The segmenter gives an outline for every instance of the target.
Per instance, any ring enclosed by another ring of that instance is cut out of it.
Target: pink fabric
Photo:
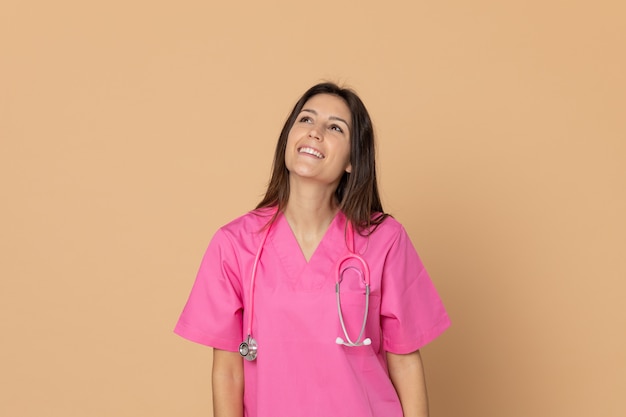
[[[253,336],[258,342],[258,359],[253,362],[244,361],[245,385],[244,404],[246,417],[341,416],[403,417],[400,404],[387,372],[385,352],[410,353],[420,348],[441,334],[451,323],[433,285],[403,227],[394,218],[387,218],[371,237],[355,236],[355,248],[369,264],[371,272],[371,298],[365,337],[372,338],[371,346],[349,347],[335,344],[335,338],[344,336],[339,322],[335,296],[336,262],[347,250],[344,236],[346,217],[340,212],[335,218],[311,259],[307,263],[284,216],[280,215],[272,226],[260,259],[256,277],[253,325]],[[249,304],[249,286],[254,258],[262,236],[260,231],[269,219],[270,212],[257,210],[238,218],[218,231],[208,247],[187,303],[175,328],[176,333],[189,340],[224,350],[235,351],[246,335],[247,315],[242,312]],[[354,340],[358,335],[362,322],[365,298],[362,285],[357,273],[347,272],[341,287],[342,308],[350,336]]]

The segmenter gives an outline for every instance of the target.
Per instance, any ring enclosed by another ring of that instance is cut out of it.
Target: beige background
[[[624,417],[626,384],[626,122],[625,7],[621,1],[571,1],[315,2],[107,1],[3,1],[0,7],[0,212],[0,416],[210,416],[210,349],[186,342],[171,331],[188,294],[206,244],[218,226],[253,207],[264,192],[277,133],[297,97],[314,82],[329,79],[355,87],[371,110],[379,138],[380,177],[386,209],[404,223],[429,269],[453,320],[453,328],[424,350],[433,416],[511,417],[524,416],[585,416]]]

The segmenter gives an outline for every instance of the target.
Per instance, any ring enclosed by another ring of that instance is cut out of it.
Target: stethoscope
[[[368,264],[360,255],[355,252],[354,245],[354,234],[352,224],[348,220],[347,225],[346,241],[349,253],[338,260],[337,264],[337,268],[335,288],[337,308],[340,322],[345,339],[341,337],[337,337],[335,341],[337,344],[351,347],[371,345],[371,339],[364,337],[369,308],[370,288],[370,272]],[[365,287],[365,303],[364,314],[361,328],[357,339],[353,341],[350,337],[347,330],[344,319],[341,306],[341,293],[340,288],[344,275],[349,270],[353,270],[357,272]],[[263,249],[271,228],[271,224],[267,226],[256,254],[251,274],[251,278],[249,294],[247,337],[239,346],[239,352],[242,357],[249,361],[255,360],[257,356],[258,346],[257,342],[252,336],[252,323],[254,304],[254,292],[257,267]],[[360,264],[361,269],[353,265],[343,268],[344,263],[353,260]]]

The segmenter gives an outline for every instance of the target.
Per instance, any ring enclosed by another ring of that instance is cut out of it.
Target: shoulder
[[[369,248],[374,252],[380,254],[386,253],[394,247],[398,245],[403,245],[408,236],[402,224],[394,218],[388,215],[378,224],[370,229],[369,233],[361,233],[355,234],[355,241],[360,242],[356,245],[365,248]]]
[[[393,251],[393,250],[408,251],[412,252],[416,251],[414,244],[408,232],[402,223],[393,217],[388,215],[378,226],[371,236],[371,240],[374,242],[379,242],[381,249],[386,248]]]
[[[214,238],[222,239],[226,239],[239,246],[246,242],[256,241],[255,237],[260,235],[270,221],[275,212],[274,208],[264,208],[252,210],[238,217],[219,228]]]
[[[400,222],[390,215],[386,215],[382,222],[378,224],[371,234],[372,238],[376,239],[377,238],[391,239],[395,241],[399,236],[407,234],[403,226]],[[382,215],[378,213],[375,215]]]
[[[230,232],[244,230],[257,232],[261,229],[271,220],[275,210],[271,208],[264,208],[252,210],[234,219],[220,228],[221,231]]]

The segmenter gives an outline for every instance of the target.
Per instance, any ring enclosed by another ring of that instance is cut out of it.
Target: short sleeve
[[[224,350],[236,351],[241,340],[242,329],[243,303],[241,282],[235,249],[227,235],[220,228],[213,238],[204,255],[195,281],[188,299],[174,330],[175,333],[191,341]]]
[[[416,351],[436,338],[450,325],[450,321],[440,298],[405,229],[401,227],[399,232],[388,253],[385,261],[381,291],[381,324],[383,336],[383,346],[386,351],[399,354],[404,354]]]

